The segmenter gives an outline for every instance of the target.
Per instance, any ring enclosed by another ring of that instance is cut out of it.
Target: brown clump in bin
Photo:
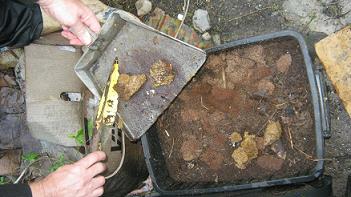
[[[310,155],[313,159],[315,151],[315,137],[313,119],[313,113],[309,86],[303,59],[298,43],[293,40],[282,40],[280,41],[264,42],[259,44],[237,48],[210,55],[207,61],[198,73],[156,123],[160,142],[170,176],[177,181],[196,182],[235,181],[237,184],[307,175],[316,163],[304,154]],[[188,144],[189,149],[184,148],[183,144],[189,140],[192,135],[193,145]],[[251,135],[249,143],[244,140]],[[245,138],[244,131],[249,131]],[[190,156],[184,159],[184,154]],[[245,151],[250,149],[249,154]]]

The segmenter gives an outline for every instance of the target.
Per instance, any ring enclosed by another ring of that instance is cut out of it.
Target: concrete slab
[[[60,99],[61,92],[80,92],[84,86],[75,74],[73,68],[81,55],[81,51],[72,47],[53,46],[33,44],[25,47],[26,79],[26,97],[27,119],[29,130],[33,137],[41,140],[45,140],[57,144],[67,146],[76,146],[75,140],[68,137],[69,134],[75,132],[81,128],[80,103],[67,102]]]

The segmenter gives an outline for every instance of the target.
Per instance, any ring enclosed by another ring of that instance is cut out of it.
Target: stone
[[[186,161],[190,161],[198,158],[200,155],[202,151],[202,147],[200,142],[197,140],[195,136],[188,136],[184,142],[183,143],[180,150],[181,150],[182,158]]]
[[[329,79],[330,79],[345,107],[345,108],[351,118],[351,62],[351,26],[348,26],[343,29],[325,38],[318,42],[315,46],[316,52],[324,67]]]
[[[201,33],[203,33],[210,29],[211,28],[210,24],[209,15],[207,10],[199,9],[195,11],[192,20],[193,18],[193,25],[195,29]]]
[[[126,101],[128,101],[143,85],[146,81],[147,79],[145,74],[135,75],[121,74],[118,80],[117,91],[122,99]]]
[[[248,131],[247,133],[246,131],[244,134],[244,139],[241,143],[239,148],[235,149],[232,155],[233,160],[234,158],[235,164],[239,169],[245,169],[248,163],[252,160],[258,157],[258,150],[256,145],[255,136],[256,135],[249,135]]]
[[[241,133],[235,132],[233,132],[230,137],[230,139],[233,144],[236,143],[240,142],[242,139],[242,138],[240,134]]]
[[[281,140],[279,138],[279,140],[272,144],[271,146],[271,150],[276,153],[278,157],[284,160],[286,159],[286,155],[287,153]]]
[[[138,0],[135,4],[135,6],[137,10],[137,15],[139,16],[143,16],[147,14],[151,11],[152,7],[152,3],[148,0]]]
[[[207,41],[209,41],[211,39],[211,35],[207,32],[206,31],[203,35],[202,33],[202,38]]]
[[[281,169],[283,165],[284,161],[283,159],[276,158],[270,155],[264,155],[259,157],[258,156],[256,163],[257,161],[258,166],[259,166],[264,169],[271,171],[277,171]]]
[[[278,72],[286,74],[288,70],[291,65],[292,61],[292,58],[290,54],[285,54],[281,56],[277,61],[276,65]]]
[[[282,133],[282,129],[280,124],[277,120],[276,122],[269,122],[265,130],[264,137],[264,144],[265,146],[273,144],[275,142],[280,139]]]
[[[3,79],[5,80],[10,87],[16,86],[17,84],[14,78],[15,77],[11,77],[8,75],[4,75]]]

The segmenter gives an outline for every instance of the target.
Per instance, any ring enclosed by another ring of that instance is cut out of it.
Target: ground
[[[245,1],[237,0],[191,0],[188,14],[185,23],[191,25],[191,18],[195,9],[200,8],[208,10],[212,27],[210,31],[212,35],[218,33],[221,37],[223,43],[255,35],[287,29],[295,30],[303,34],[308,44],[312,60],[315,60],[315,66],[319,67],[314,50],[314,43],[351,22],[351,0],[312,0],[308,1],[288,0],[249,0]],[[351,172],[351,157],[350,153],[351,147],[351,121],[343,106],[330,83],[328,81],[328,99],[330,106],[332,137],[325,141],[325,174],[333,175],[333,188],[334,196],[343,196],[346,186],[347,177]],[[160,7],[173,17],[182,12],[183,1],[165,0],[152,0],[154,7]],[[135,13],[136,11],[134,6],[135,0],[106,0],[105,2],[112,6],[119,4],[126,10]]]

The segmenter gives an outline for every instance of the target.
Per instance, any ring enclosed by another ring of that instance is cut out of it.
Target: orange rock
[[[276,64],[277,70],[282,73],[286,73],[291,65],[292,61],[292,58],[290,54],[285,54],[281,56],[278,60]]]
[[[348,113],[351,117],[351,57],[351,26],[348,26],[343,29],[329,36],[318,42],[315,46],[316,52],[319,58],[323,64],[327,74],[329,78],[332,82]]]

